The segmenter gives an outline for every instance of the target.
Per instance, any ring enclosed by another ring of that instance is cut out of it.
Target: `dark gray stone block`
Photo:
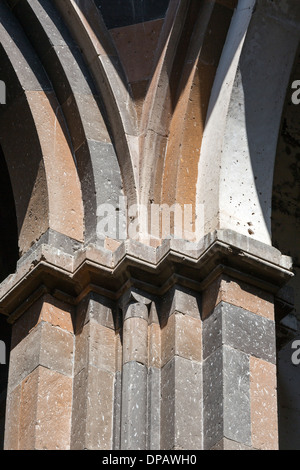
[[[203,346],[204,360],[213,352],[223,344],[244,352],[245,353],[262,359],[275,364],[276,362],[276,340],[275,323],[268,319],[252,313],[239,307],[223,302],[221,302],[210,317],[203,322]]]
[[[147,436],[147,367],[136,362],[128,362],[123,367],[122,400],[122,412],[121,435],[121,450],[146,450]]]
[[[162,370],[162,388],[161,392],[162,396],[161,413],[161,450],[168,450],[178,448],[192,450],[202,450],[202,369],[201,364],[179,357],[175,357],[165,365]]]
[[[209,450],[225,437],[229,439],[245,445],[251,446],[251,419],[250,396],[250,373],[249,358],[246,354],[226,346],[223,346],[212,353],[203,363],[203,397],[204,429],[204,449]]]
[[[148,437],[148,444],[147,448],[150,450],[160,450],[160,424],[161,396],[161,370],[157,368],[150,368],[148,371]]]

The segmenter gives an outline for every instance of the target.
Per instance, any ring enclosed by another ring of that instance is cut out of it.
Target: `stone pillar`
[[[148,370],[148,337],[149,307],[151,301],[141,296],[131,292],[129,299],[123,303],[122,307],[123,313],[123,349],[122,372],[122,399],[121,430],[121,450],[145,450],[147,447],[147,392]]]
[[[202,337],[202,324],[200,316],[200,300],[198,294],[187,291],[180,287],[175,287],[164,299],[163,306],[161,354],[161,450],[177,450],[184,449],[197,450],[202,449]]]
[[[278,449],[276,354],[276,335],[274,313],[274,297],[262,289],[229,277],[222,275],[206,288],[203,295],[203,367],[204,449],[243,449],[274,450]]]
[[[118,316],[113,302],[97,294],[90,293],[80,303],[77,309],[76,328],[74,379],[71,450],[111,450],[113,446],[113,426],[115,385],[117,364],[118,332]]]
[[[5,450],[70,450],[72,398],[74,346],[73,321],[73,308],[61,302],[46,294],[32,304],[14,323],[12,329],[12,340],[10,358],[6,419]]]

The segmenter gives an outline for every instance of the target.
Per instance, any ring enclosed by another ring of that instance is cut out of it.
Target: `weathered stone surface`
[[[148,441],[147,444],[147,449],[152,450],[160,450],[160,443],[161,435],[160,437],[161,421],[161,370],[157,368],[153,367],[149,367],[148,372],[148,390],[147,401],[148,411],[147,409],[148,417],[147,437]]]
[[[121,444],[121,448],[124,450],[142,450],[146,448],[147,436],[147,367],[136,362],[129,362],[123,366],[122,400]]]
[[[203,322],[203,353],[205,358],[209,356],[212,352],[224,344],[248,354],[261,358],[273,363],[276,363],[276,342],[275,323],[272,321],[225,302],[221,302],[216,308],[213,314]]]
[[[148,366],[148,322],[143,319],[136,317],[132,318],[128,318],[124,323],[123,330],[123,364],[134,361]]]
[[[19,449],[20,423],[20,417],[21,395],[21,385],[18,385],[15,389],[10,392],[7,399],[6,410],[6,422],[5,424],[6,428],[5,432],[4,449],[7,450],[14,450]]]
[[[277,415],[283,422],[284,446],[299,446],[300,413],[296,366],[291,364],[292,346],[287,343],[276,365],[274,296],[294,275],[295,305],[281,296],[282,312],[293,318],[279,327],[289,329],[278,345],[298,334],[299,300],[298,204],[299,194],[299,107],[290,105],[291,91],[299,73],[300,11],[293,0],[238,0],[170,1],[7,0],[0,3],[0,101],[8,101],[0,105],[0,184],[0,225],[5,228],[0,235],[0,278],[12,274],[0,284],[0,310],[14,327],[8,391],[6,443],[8,448],[41,449],[135,449],[275,449],[277,445]],[[151,237],[137,225],[152,204],[198,204],[192,211],[192,224],[200,220],[197,245],[177,238]],[[119,196],[127,198],[128,205],[143,204],[135,218],[127,217],[140,230],[123,243],[117,228],[104,238],[99,232],[102,203],[114,206],[117,223],[120,215]],[[0,405],[0,442],[3,434],[3,401]],[[276,379],[279,385],[280,410],[276,405]]]
[[[16,450],[70,450],[70,434],[72,399],[72,379],[56,372],[42,367],[37,367],[13,392],[10,396],[7,426],[11,427],[11,430],[7,437],[5,446],[7,450],[11,449]]]
[[[157,368],[161,368],[161,350],[162,352],[161,328],[159,324],[153,323],[149,326],[149,333],[148,356],[148,361],[149,367]]]
[[[212,283],[204,292],[203,296],[202,313],[204,319],[211,314],[216,306],[221,302],[226,302],[272,320],[274,320],[274,299],[273,295],[266,292],[261,289],[239,281],[234,280],[226,276],[222,276]]]
[[[180,286],[176,286],[170,290],[162,300],[161,307],[161,314],[163,319],[166,319],[174,313],[176,312],[191,316],[197,319],[201,318],[200,317],[200,313],[201,309],[200,298],[199,294],[194,293],[185,289]]]
[[[204,426],[204,449],[210,449],[225,437],[229,439],[251,447],[251,422],[250,399],[250,387],[249,356],[243,353],[226,346],[223,346],[210,355],[203,363],[203,392],[204,396],[203,400]]]
[[[162,398],[161,407],[161,449],[168,450],[177,448],[195,450],[202,450],[202,369],[201,364],[179,357],[175,357],[162,368],[161,377],[161,394]]]
[[[257,449],[266,450],[278,450],[278,424],[277,401],[277,387],[276,366],[259,359],[250,357],[251,403],[252,438],[253,447]]]
[[[222,450],[231,451],[245,451],[254,450],[253,448],[225,438],[212,448],[211,450],[218,451],[224,451]]]
[[[75,374],[78,374],[81,370],[89,365],[96,367],[98,369],[106,370],[112,373],[115,371],[116,363],[116,335],[114,330],[105,327],[94,322],[89,322],[84,327],[81,333],[76,336],[76,348],[75,369]]]
[[[113,434],[113,450],[121,450],[121,413],[122,391],[122,373],[118,370],[115,375],[114,399]]]
[[[73,336],[69,333],[59,328],[53,326],[48,323],[44,322],[38,325],[30,334],[11,351],[11,363],[9,381],[9,388],[13,389],[25,379],[36,367],[41,366],[45,367],[64,375],[71,377],[73,373],[74,345]]]
[[[43,368],[39,368],[39,370],[38,394],[37,400],[38,404],[35,426],[36,438],[35,448],[38,450],[70,450],[70,445],[71,423],[72,401],[72,379],[56,372]],[[35,400],[32,400],[32,391],[28,383],[28,390],[24,391],[25,387],[23,384],[22,399],[22,403],[27,400],[23,395],[26,393],[28,402],[34,403]],[[24,448],[21,444],[20,449]]]
[[[107,328],[116,329],[118,324],[118,319],[116,313],[116,309],[113,302],[106,298],[97,294],[92,292],[83,299],[80,303],[77,310],[76,332],[79,334],[84,325],[90,321],[93,321]]]
[[[179,356],[191,360],[198,362],[201,362],[202,356],[202,329],[201,320],[192,317],[188,315],[184,315],[180,313],[175,313],[169,317],[167,324],[162,331],[162,367],[171,359],[175,356]]]
[[[150,79],[153,69],[156,49],[163,24],[163,20],[159,19],[160,20],[151,21],[123,27],[119,28],[114,28],[111,33],[126,71],[127,78],[129,83],[138,82],[146,79]]]
[[[108,450],[112,449],[113,437],[113,419],[114,397],[114,385],[115,381],[114,374],[107,371],[98,369],[91,365],[80,371],[75,377],[74,381],[71,446],[71,450]]]

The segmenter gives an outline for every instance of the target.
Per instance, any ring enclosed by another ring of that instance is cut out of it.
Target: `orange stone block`
[[[223,301],[244,309],[261,316],[274,321],[274,300],[272,295],[258,288],[237,280],[233,280],[226,276],[221,276],[209,285],[203,294],[203,301],[202,308],[203,318],[207,318],[218,304]]]
[[[54,298],[48,294],[46,294],[38,299],[17,321],[14,325],[12,340],[12,349],[35,328],[42,322],[46,322],[70,333],[74,333],[72,317],[73,319],[73,307],[62,302]]]
[[[188,315],[184,315],[179,313],[174,313],[168,320],[167,324],[162,331],[162,367],[175,356],[179,356],[183,358],[198,362],[201,362],[202,358],[202,328],[200,319],[196,319]]]
[[[262,450],[278,450],[278,422],[277,399],[277,389],[276,366],[251,356],[250,361],[250,386],[251,408],[252,436],[252,444],[255,449]]]
[[[23,381],[21,385],[14,390],[10,397],[10,408],[8,408],[9,414],[7,424],[12,427],[11,435],[7,436],[6,448],[14,450],[70,450],[72,392],[72,379],[50,370],[42,367],[38,367],[27,377]],[[11,408],[17,397],[19,406],[14,410]]]

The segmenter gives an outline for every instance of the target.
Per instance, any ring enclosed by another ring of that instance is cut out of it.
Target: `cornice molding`
[[[228,230],[220,230],[207,235],[196,246],[181,240],[165,240],[160,248],[153,248],[131,240],[126,241],[114,252],[92,245],[80,248],[72,254],[47,244],[39,244],[31,249],[31,253],[20,260],[16,272],[7,278],[0,286],[0,312],[9,317],[12,322],[27,309],[31,299],[35,299],[46,291],[59,298],[75,305],[92,290],[115,300],[119,300],[127,290],[133,287],[151,295],[163,295],[175,284],[200,292],[204,289],[218,276],[223,273],[257,286],[275,294],[278,290],[282,288],[293,275],[291,258],[283,255],[275,248]]]

